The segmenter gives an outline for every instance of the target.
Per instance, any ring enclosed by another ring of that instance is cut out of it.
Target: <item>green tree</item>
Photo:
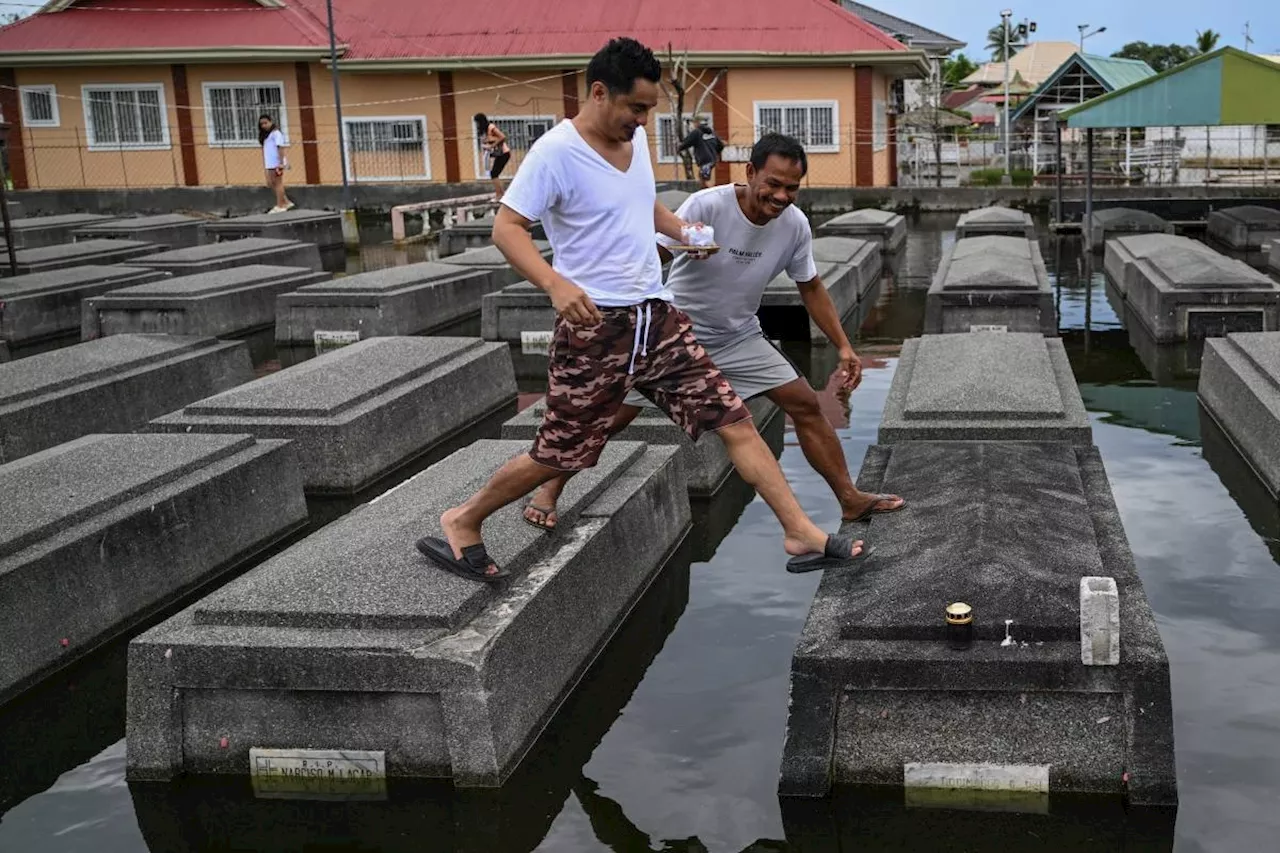
[[[962,80],[979,70],[978,64],[971,60],[963,52],[954,57],[950,57],[943,60],[941,68],[941,75],[944,86],[955,88],[960,86]]]
[[[1195,51],[1191,47],[1173,44],[1167,45],[1154,45],[1140,41],[1125,44],[1118,52],[1112,53],[1112,57],[1134,59],[1145,61],[1154,71],[1161,72],[1180,65],[1194,57]]]
[[[1025,47],[1025,43],[1016,26],[1002,20],[1001,24],[991,28],[987,35],[986,49],[991,51],[992,61],[1001,62],[1005,60],[1005,30],[1008,29],[1008,45],[1010,57],[1018,52],[1021,48]]]
[[[1210,53],[1216,49],[1221,35],[1211,29],[1204,31],[1197,31],[1196,38],[1195,51],[1201,54]]]

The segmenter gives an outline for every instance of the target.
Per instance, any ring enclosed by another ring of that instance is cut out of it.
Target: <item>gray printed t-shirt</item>
[[[737,199],[733,184],[702,190],[689,197],[676,213],[687,222],[702,222],[712,226],[719,253],[705,260],[693,260],[680,254],[672,261],[667,284],[676,306],[687,313],[693,321],[695,334],[704,345],[725,346],[762,333],[757,314],[766,285],[784,270],[795,282],[809,282],[818,276],[812,253],[812,231],[806,215],[793,205],[769,224],[760,227],[747,220]],[[677,242],[659,234],[659,244],[670,245]]]

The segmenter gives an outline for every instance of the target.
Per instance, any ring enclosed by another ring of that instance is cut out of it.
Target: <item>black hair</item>
[[[630,93],[633,89],[636,80],[642,78],[658,84],[661,79],[661,66],[651,50],[635,40],[627,37],[619,37],[611,40],[593,56],[586,68],[586,83],[588,90],[597,81],[601,82],[612,96]]]
[[[273,117],[266,113],[262,113],[259,118],[259,139],[260,145],[264,145],[266,140],[269,136],[277,127]],[[261,122],[264,118],[271,123],[270,129],[262,129]]]
[[[490,121],[486,114],[479,112],[473,115],[473,120],[479,137],[483,137],[487,135],[489,125]]]
[[[802,176],[807,174],[807,156],[802,144],[793,137],[779,133],[765,133],[753,146],[749,162],[757,170],[762,169],[770,156],[776,155],[800,163]]]

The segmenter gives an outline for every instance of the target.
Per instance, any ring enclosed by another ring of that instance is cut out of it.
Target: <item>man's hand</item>
[[[598,309],[584,290],[566,279],[561,278],[547,291],[558,314],[574,325],[595,325],[601,322],[602,317]]]
[[[845,347],[840,350],[837,372],[840,378],[839,389],[851,392],[858,387],[862,379],[862,367],[860,359],[851,347]]]

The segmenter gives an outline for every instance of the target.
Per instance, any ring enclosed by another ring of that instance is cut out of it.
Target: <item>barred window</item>
[[[169,147],[169,136],[162,84],[141,86],[84,86],[84,107],[90,148],[146,148]]]
[[[416,116],[392,116],[388,117],[364,117],[344,118],[346,144],[349,156],[348,168],[353,181],[429,180],[431,176],[426,134],[426,118]]]
[[[55,86],[25,86],[20,88],[23,119],[23,123],[29,127],[58,127],[60,123],[59,112]]]
[[[838,111],[837,103],[833,101],[816,102],[756,102],[756,138],[770,132],[781,133],[797,138],[810,153],[831,153],[839,151],[839,141],[837,135]]]
[[[287,139],[283,86],[279,83],[209,83],[204,86],[209,141],[211,145],[259,145],[259,119],[262,114],[270,115]]]

